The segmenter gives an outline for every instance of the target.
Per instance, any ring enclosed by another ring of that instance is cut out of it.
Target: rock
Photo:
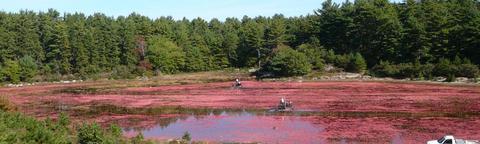
[[[5,86],[10,87],[22,87],[25,85],[21,83],[19,84],[8,84]]]
[[[362,76],[363,81],[364,80],[368,80],[373,78],[372,77],[367,75],[366,76]]]
[[[386,78],[384,78],[384,80],[391,81],[395,79],[388,77]]]
[[[320,79],[323,80],[329,80],[331,78],[328,76],[321,76]]]
[[[435,77],[434,76],[433,81],[441,82],[446,81],[446,78],[442,77]]]
[[[335,67],[331,65],[325,65],[324,68],[325,71],[327,72],[331,71],[335,69]]]
[[[350,79],[358,78],[361,77],[361,74],[355,73],[345,73],[344,76],[345,74],[345,78]]]
[[[469,79],[465,77],[459,77],[455,79],[456,82],[460,82],[465,83],[469,81]]]

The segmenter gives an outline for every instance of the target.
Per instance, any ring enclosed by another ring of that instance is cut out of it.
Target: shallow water
[[[146,138],[164,140],[177,138],[181,138],[185,132],[189,132],[193,141],[226,142],[235,142],[248,143],[252,142],[271,143],[300,143],[304,144],[315,143],[390,143],[394,144],[413,143],[424,143],[429,140],[438,138],[446,134],[452,134],[461,138],[474,139],[478,139],[477,126],[480,125],[480,120],[476,118],[423,117],[419,118],[377,116],[367,117],[344,117],[312,115],[303,115],[308,112],[303,111],[283,114],[279,113],[235,111],[221,112],[217,112],[206,115],[185,115],[163,121],[141,128],[130,128],[126,127],[123,129],[126,136],[134,136],[141,132]]]
[[[190,132],[193,141],[198,141],[243,142],[285,143],[321,143],[324,141],[320,136],[324,129],[320,126],[312,123],[299,117],[293,116],[278,116],[262,114],[256,114],[247,112],[233,113],[222,112],[220,115],[216,115],[212,114],[204,116],[190,116],[185,119],[180,119],[166,126],[156,126],[142,130],[143,135],[147,138],[165,139],[182,137],[185,132]],[[139,131],[128,129],[123,130],[128,134],[136,133]]]

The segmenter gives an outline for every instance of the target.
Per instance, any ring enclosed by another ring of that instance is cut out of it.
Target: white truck
[[[437,140],[431,140],[426,143],[429,144],[480,144],[478,140],[467,140],[459,139],[455,139],[454,136],[450,135],[447,135]]]

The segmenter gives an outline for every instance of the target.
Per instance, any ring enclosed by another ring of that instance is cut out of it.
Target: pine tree
[[[367,58],[367,62],[371,65],[377,64],[380,60],[386,60],[395,61],[401,58],[398,57],[399,48],[398,48],[400,40],[402,36],[401,34],[402,28],[396,12],[394,7],[386,0],[375,0],[371,2],[367,0],[358,0],[355,4],[355,13],[354,17],[355,25],[353,33],[355,35],[354,42],[355,49],[358,49],[359,52]]]
[[[133,21],[125,19],[125,17],[120,17],[116,20],[119,25],[118,35],[119,39],[118,43],[119,51],[119,55],[120,63],[129,67],[132,67],[138,64],[139,58],[140,57],[136,54],[135,47],[136,49],[135,34],[135,30]]]
[[[261,62],[259,61],[267,56],[268,52],[263,46],[264,44],[264,29],[262,25],[254,21],[248,21],[244,23],[244,24],[241,31],[241,42],[243,43],[241,48],[239,49],[238,54],[242,56],[239,57],[240,65],[243,66],[254,66]]]
[[[175,38],[175,34],[174,27],[175,22],[171,16],[167,17],[163,17],[163,16],[157,19],[153,22],[153,34],[156,35],[160,35],[166,38],[171,39]]]
[[[72,66],[72,71],[77,74],[83,78],[85,78],[88,74],[87,66],[89,65],[88,58],[88,50],[86,46],[86,44],[88,44],[85,39],[87,35],[87,31],[85,27],[85,16],[82,14],[75,13],[77,14],[71,15],[67,15],[65,19],[66,19],[66,22],[69,27],[69,41],[71,46],[72,54],[71,62]]]
[[[202,52],[201,48],[192,46],[190,47],[185,48],[186,59],[185,60],[185,71],[190,72],[200,71],[205,69],[206,68],[206,64],[204,60],[202,59],[204,56],[202,53]]]
[[[188,20],[184,18],[183,20],[178,22],[175,26],[174,28],[175,32],[175,36],[174,40],[177,44],[179,46],[183,48],[186,48],[191,46],[191,43],[189,39],[190,34],[189,29],[189,22]]]
[[[24,56],[31,56],[38,62],[40,62],[44,60],[45,55],[42,46],[41,48],[40,38],[38,34],[38,28],[36,24],[36,20],[38,19],[37,15],[34,12],[30,11],[20,11],[17,18],[16,19],[15,24],[17,24],[14,28],[15,33],[16,31],[15,40],[16,46],[14,50],[17,59],[18,59]]]
[[[15,56],[14,51],[13,47],[14,49],[15,41],[14,32],[10,31],[10,25],[12,25],[12,21],[10,21],[10,20],[12,16],[7,14],[4,12],[0,12],[0,65],[5,62],[14,58]]]
[[[55,40],[54,38],[55,24],[59,21],[59,12],[56,11],[52,9],[49,9],[47,13],[44,13],[40,12],[39,15],[39,34],[40,40],[42,47],[45,52],[45,63],[53,63],[53,62],[55,58],[53,57],[58,51],[59,50],[55,51],[54,48],[50,47]]]
[[[454,15],[450,18],[450,23],[455,26],[449,34],[449,41],[450,49],[452,49],[452,54],[465,54],[461,56],[466,56],[471,59],[474,59],[477,64],[480,64],[480,50],[478,49],[480,46],[480,7],[478,7],[479,3],[472,0],[462,0],[464,1],[458,0],[460,1],[451,1],[450,4],[453,9],[449,12]]]
[[[322,5],[322,9],[315,11],[317,17],[313,25],[317,30],[313,32],[320,40],[323,45],[328,49],[332,49],[340,53],[346,53],[350,51],[355,51],[355,49],[351,47],[351,32],[354,25],[353,17],[351,16],[354,10],[352,4],[348,2],[345,3],[341,6],[332,2],[331,0],[326,0]]]
[[[213,62],[210,67],[214,69],[218,69],[225,68],[229,66],[229,63],[228,58],[226,52],[222,46],[224,39],[224,35],[222,35],[222,27],[221,22],[217,19],[212,19],[209,24],[209,29],[205,34],[205,39],[208,46],[212,55]]]
[[[404,30],[403,32],[405,36],[402,40],[402,45],[403,49],[401,49],[401,54],[403,58],[402,62],[412,62],[415,60],[420,60],[424,62],[429,62],[432,60],[432,56],[430,54],[430,47],[427,43],[428,37],[427,39],[425,28],[425,24],[419,20],[421,16],[420,13],[420,5],[414,0],[407,0],[405,10],[402,11],[401,16],[401,20],[404,26]]]
[[[240,39],[238,35],[238,28],[240,27],[240,23],[237,19],[233,18],[227,18],[225,22],[223,30],[222,35],[224,35],[224,40],[222,44],[223,49],[224,47],[224,53],[228,56],[226,56],[229,62],[230,66],[239,66],[238,61],[237,48],[238,50]]]
[[[268,27],[265,31],[266,38],[265,47],[271,50],[272,49],[277,47],[277,46],[282,44],[286,42],[285,41],[286,37],[285,38],[286,27],[283,15],[278,15],[278,14],[274,16],[273,17],[270,21]]]
[[[450,14],[445,6],[443,2],[431,0],[426,0],[422,2],[422,11],[423,15],[421,20],[425,22],[425,29],[428,36],[426,44],[430,47],[432,56],[437,58],[444,57],[450,58],[453,57],[449,51],[448,46],[448,35],[450,28],[448,25],[448,18]]]
[[[154,20],[134,12],[128,16],[110,17],[98,12],[88,16],[78,13],[61,15],[51,8],[46,12],[21,11],[16,13],[0,12],[0,64],[4,70],[14,70],[16,65],[37,65],[35,75],[51,74],[62,75],[72,74],[86,78],[105,73],[119,74],[123,77],[132,77],[129,73],[150,75],[152,68],[168,73],[184,71],[203,71],[233,67],[255,67],[267,64],[275,55],[278,46],[292,47],[306,55],[309,63],[314,65],[314,69],[319,69],[323,61],[354,71],[361,67],[359,72],[365,71],[362,65],[378,66],[381,61],[389,61],[388,76],[464,76],[473,77],[478,70],[480,59],[480,2],[471,0],[454,0],[450,1],[440,0],[407,0],[403,3],[393,3],[386,0],[357,0],[353,3],[346,1],[340,5],[328,0],[312,15],[287,18],[280,14],[269,17],[265,16],[251,17],[245,16],[240,20],[233,18],[228,18],[224,21],[213,18],[209,23],[202,18],[175,20],[171,17],[161,17]],[[169,51],[163,51],[166,46],[185,54],[185,65],[171,66]],[[17,82],[31,79],[32,75],[15,76],[14,72],[3,73],[2,79]],[[447,65],[445,61],[454,60]]]
[[[70,62],[71,56],[71,48],[68,36],[68,31],[67,27],[65,23],[61,21],[55,23],[53,33],[52,31],[51,41],[47,47],[50,49],[46,52],[46,57],[48,64],[53,71],[58,74],[70,74],[71,72],[71,66]]]
[[[198,34],[194,33],[191,37],[191,39],[192,45],[185,48],[186,59],[185,62],[185,70],[190,72],[201,71],[205,71],[210,69],[209,64],[213,63],[211,58],[209,55],[210,50],[208,48],[205,42],[201,36]]]

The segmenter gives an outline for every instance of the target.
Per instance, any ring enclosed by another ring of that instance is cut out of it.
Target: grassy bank
[[[95,123],[71,123],[69,117],[63,113],[53,120],[50,117],[43,120],[38,120],[35,118],[16,112],[16,107],[5,98],[1,96],[0,101],[0,143],[51,143],[60,144],[81,143],[79,144],[92,143],[119,144],[125,144],[132,143],[137,144],[158,143],[153,141],[144,140],[142,133],[132,138],[127,138],[123,136],[121,128],[113,124],[105,128]],[[186,143],[186,141],[179,140],[174,142]]]

